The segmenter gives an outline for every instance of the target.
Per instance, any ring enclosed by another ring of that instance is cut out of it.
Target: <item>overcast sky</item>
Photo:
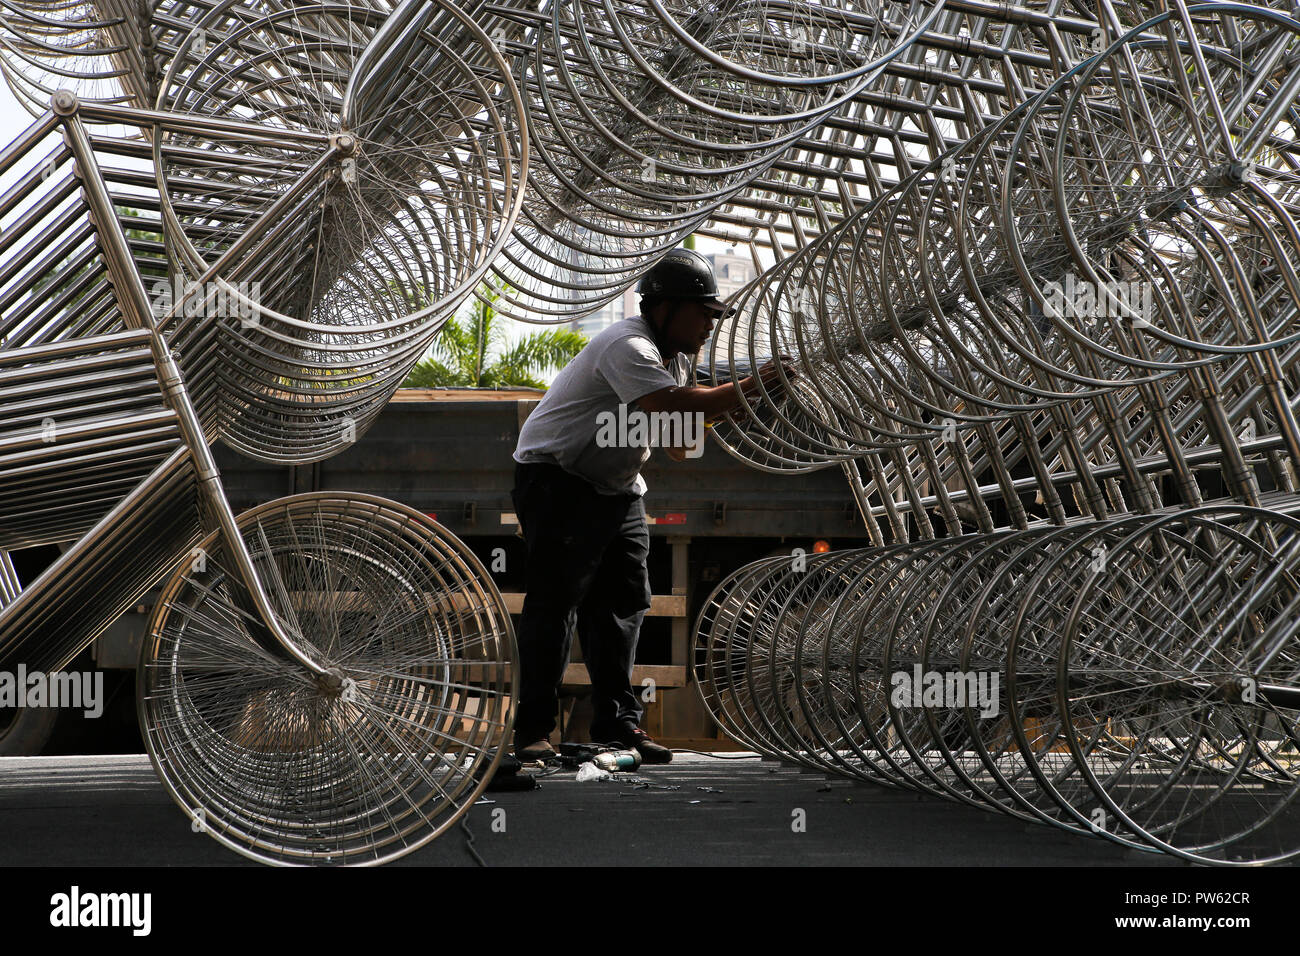
[[[6,84],[0,84],[0,127],[3,131],[3,144],[7,144],[33,122],[33,118],[21,107],[9,88]]]

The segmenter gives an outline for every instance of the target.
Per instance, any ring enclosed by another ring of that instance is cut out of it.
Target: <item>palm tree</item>
[[[560,369],[579,353],[589,340],[584,334],[568,329],[551,329],[535,332],[510,344],[505,323],[499,320],[493,305],[499,294],[496,290],[485,284],[480,287],[467,321],[454,317],[445,324],[431,348],[431,354],[414,367],[402,385],[407,388],[466,387],[482,388],[529,387],[544,390],[547,386],[539,376],[547,371]]]

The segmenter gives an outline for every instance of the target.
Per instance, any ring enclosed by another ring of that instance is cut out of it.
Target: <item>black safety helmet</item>
[[[719,290],[714,272],[707,259],[696,251],[685,248],[675,248],[642,276],[637,290],[640,295],[649,299],[685,299],[699,301],[713,308],[720,313],[727,312],[727,307],[719,300]]]

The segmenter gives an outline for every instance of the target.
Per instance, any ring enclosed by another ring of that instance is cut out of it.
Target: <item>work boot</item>
[[[518,739],[516,739],[515,757],[524,762],[546,761],[557,757],[558,755],[551,745],[548,738],[543,738],[520,748]]]
[[[628,726],[617,731],[614,736],[597,741],[606,744],[616,744],[634,749],[641,755],[643,764],[666,764],[671,762],[673,755],[671,750],[656,743],[644,730],[634,726]]]

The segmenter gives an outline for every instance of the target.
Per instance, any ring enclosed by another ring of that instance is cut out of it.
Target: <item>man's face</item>
[[[668,315],[663,337],[675,352],[691,355],[696,355],[710,336],[719,313],[715,310],[698,301],[682,300],[675,303],[668,303]]]

